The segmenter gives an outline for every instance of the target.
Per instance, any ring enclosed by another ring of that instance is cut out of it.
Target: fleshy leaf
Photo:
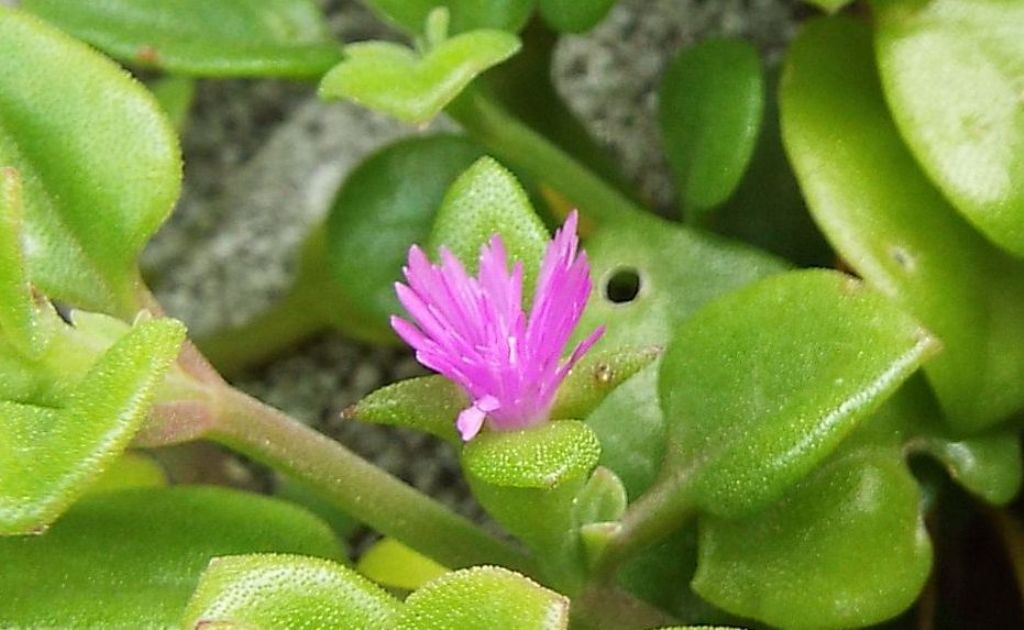
[[[992,241],[1020,256],[1024,256],[1024,118],[1021,114],[1021,87],[1024,83],[1024,4],[995,0],[942,0],[906,2],[873,0],[877,64],[892,115],[905,140],[925,171],[957,209]]]
[[[151,95],[112,61],[26,13],[0,6],[0,137],[0,165],[16,167],[23,179],[24,239],[33,245],[25,250],[31,282],[49,296],[81,307],[131,317],[135,310],[136,256],[170,212],[180,190],[180,152],[174,134]]]
[[[461,260],[471,274],[477,272],[480,250],[496,234],[500,235],[510,258],[522,262],[524,267],[524,296],[530,296],[550,236],[534,210],[525,192],[511,172],[489,157],[482,157],[459,177],[449,189],[437,214],[429,242],[429,250],[436,253],[442,245],[447,247]]]
[[[327,99],[347,99],[369,108],[387,113],[405,122],[417,124],[426,122],[434,117],[478,75],[516,53],[521,45],[517,37],[507,32],[495,30],[474,30],[443,41],[421,56],[411,49],[394,43],[379,41],[352,44],[346,48],[345,59],[331,70],[323,79],[320,86],[320,97]]]
[[[72,393],[68,405],[62,409],[32,406],[4,401],[0,402],[0,414],[4,419],[4,437],[0,445],[0,534],[21,534],[42,530],[79,497],[122,452],[141,425],[169,366],[176,357],[184,335],[184,327],[176,321],[164,319],[140,323],[102,356]]]
[[[415,590],[431,580],[443,575],[447,569],[431,559],[420,554],[392,538],[384,538],[373,545],[359,560],[356,568],[364,575],[381,585],[409,590]]]
[[[344,417],[377,424],[404,426],[431,433],[454,444],[462,443],[454,425],[459,412],[466,408],[468,400],[465,394],[456,384],[441,376],[430,376],[404,380],[374,391],[344,412]]]
[[[626,509],[627,503],[626,491],[621,481],[612,471],[604,467],[599,466],[593,473],[576,498],[576,503],[574,507],[576,520],[580,525],[618,520]]]
[[[340,48],[332,39],[325,20],[312,0],[233,0],[229,2],[210,2],[206,0],[23,0],[22,6],[126,64],[157,68],[181,74],[218,77],[245,76],[319,77],[340,59]]]
[[[397,630],[450,630],[454,628],[487,628],[491,630],[523,630],[527,629],[560,630],[568,628],[569,618],[569,600],[560,594],[549,590],[514,572],[498,567],[475,567],[450,573],[429,583],[408,597],[395,626]]]
[[[808,24],[791,47],[781,91],[784,141],[815,219],[844,259],[871,284],[888,295],[917,317],[943,344],[943,353],[924,367],[951,426],[958,432],[978,431],[993,425],[1024,408],[1024,346],[1019,342],[1024,336],[1024,265],[990,244],[960,218],[923,175],[902,142],[885,106],[875,71],[869,27],[840,17]]]
[[[332,277],[351,309],[383,338],[395,338],[388,323],[389,316],[400,310],[394,291],[394,282],[399,280],[409,246],[427,241],[436,214],[451,183],[483,153],[481,148],[459,136],[445,134],[404,139],[386,147],[363,162],[349,175],[336,197],[326,224],[327,259]]]
[[[657,347],[643,349],[625,349],[594,353],[589,353],[574,366],[560,387],[551,411],[551,417],[563,419],[584,419],[612,392],[642,369],[655,361],[661,352]]]
[[[14,168],[0,167],[0,332],[17,351],[30,356],[37,356],[42,350],[44,340],[36,326],[36,309],[26,268],[22,242],[23,212],[21,197],[21,179]]]
[[[87,494],[99,494],[119,491],[127,489],[161,487],[168,485],[167,475],[163,468],[152,458],[137,452],[126,452],[120,457],[112,461],[103,473],[90,486],[87,490]]]
[[[467,473],[480,480],[496,486],[522,488],[551,488],[580,477],[594,468],[600,455],[600,445],[594,432],[582,422],[567,420],[551,422],[521,431],[504,431],[483,433],[467,444],[463,451],[463,466]]]
[[[814,5],[829,13],[834,13],[852,2],[854,0],[803,0],[808,4]]]
[[[916,439],[911,446],[932,455],[946,466],[951,477],[971,493],[990,503],[998,505],[1006,504],[1016,496],[1022,485],[1022,458],[1020,438],[1016,430],[1003,430],[985,433],[958,440],[929,436]]]
[[[668,472],[686,470],[688,499],[710,513],[736,517],[766,506],[822,461],[856,425],[876,408],[938,348],[935,341],[908,315],[852,277],[831,271],[813,270],[778,275],[731,294],[707,306],[680,326],[662,361],[659,382],[660,399],[668,422],[670,441],[665,465]]]
[[[734,614],[793,629],[858,627],[875,624],[901,612],[914,601],[929,575],[932,551],[919,511],[920,497],[916,482],[894,450],[868,451],[843,456],[821,467],[768,509],[735,521],[710,516],[701,519],[699,566],[692,585],[702,597]]]
[[[545,22],[560,32],[579,33],[588,31],[598,24],[609,12],[616,0],[538,0],[538,9]]]
[[[177,487],[128,490],[85,498],[42,536],[0,539],[0,564],[6,568],[0,574],[0,620],[7,627],[102,628],[178,627],[185,607],[204,569],[214,556],[276,552],[336,558],[342,556],[330,529],[306,512],[285,503],[256,495],[213,487]]]
[[[218,627],[278,629],[293,628],[357,628],[369,630],[386,630],[393,627],[395,617],[401,606],[399,601],[362,576],[340,564],[319,558],[273,554],[258,554],[214,558],[203,574],[185,612],[182,628],[196,628]]]
[[[195,99],[197,80],[191,77],[171,75],[155,80],[149,84],[149,88],[176,131],[180,134],[187,126],[190,110]]]
[[[681,205],[686,218],[694,220],[726,201],[739,184],[754,151],[763,115],[765,96],[763,73],[756,49],[743,40],[708,40],[687,49],[668,67],[659,91],[659,119],[666,153],[673,168]]]
[[[518,31],[526,22],[533,8],[534,0],[368,0],[367,4],[386,18],[412,33],[419,33],[431,12],[438,7],[445,6],[450,12],[451,32],[460,33],[468,30],[485,28],[506,30],[512,32]]]

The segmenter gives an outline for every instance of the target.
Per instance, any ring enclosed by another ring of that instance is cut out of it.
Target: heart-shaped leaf
[[[132,317],[137,307],[135,292],[137,254],[170,212],[180,188],[180,155],[175,135],[150,94],[109,59],[23,12],[0,6],[0,146],[0,165],[16,167],[23,179],[24,237],[32,246],[25,250],[30,278],[46,295],[82,307]]]
[[[965,217],[991,240],[1019,256],[1024,256],[1024,118],[1021,114],[1021,87],[1024,83],[1024,4],[999,0],[938,0],[912,3],[889,0],[872,1],[875,19],[875,49],[883,86],[895,121],[908,145],[929,176]]]
[[[0,534],[21,534],[40,530],[57,518],[75,499],[79,497],[122,452],[141,425],[169,366],[176,357],[184,335],[184,326],[173,320],[153,320],[139,324],[105,353],[71,394],[67,407],[59,409],[0,401],[4,438],[0,443]]]
[[[981,430],[1024,408],[1024,345],[1018,342],[1024,337],[1024,265],[990,244],[961,219],[923,175],[901,141],[885,107],[875,70],[869,27],[853,20],[833,18],[806,26],[791,48],[781,89],[784,141],[815,219],[845,260],[868,281],[907,309],[941,340],[944,351],[924,369],[938,396],[950,425],[960,432]]]
[[[258,554],[214,558],[203,574],[185,612],[181,627],[192,629],[215,627],[268,628],[357,628],[369,630],[386,630],[394,627],[394,620],[401,606],[399,601],[359,574],[337,563],[318,558],[273,554]]]
[[[357,568],[362,574],[382,585],[413,591],[448,571],[447,569],[429,558],[420,554],[392,538],[384,538],[373,545],[359,560]]]
[[[782,500],[763,511],[738,520],[709,517],[701,518],[699,567],[692,584],[697,592],[709,601],[737,615],[790,629],[857,627],[878,623],[901,612],[913,602],[929,575],[932,550],[919,512],[920,498],[916,482],[894,450],[866,450],[835,458],[792,489]]]
[[[456,431],[455,422],[459,412],[467,407],[468,399],[463,391],[451,381],[441,376],[429,376],[405,380],[374,391],[344,412],[344,417],[372,423],[399,426],[405,426],[430,433],[454,444],[461,444],[462,440]]]
[[[498,567],[475,567],[443,575],[410,595],[397,619],[396,630],[450,630],[456,628],[487,628],[491,630],[523,630],[527,629],[562,630],[569,627],[569,600],[560,594],[549,590],[514,572]]]
[[[310,555],[336,559],[341,557],[333,532],[313,516],[286,503],[251,494],[211,487],[179,487],[128,490],[85,498],[42,536],[0,539],[0,564],[6,568],[0,574],[0,626],[24,628],[111,628],[178,627],[186,604],[202,573],[214,556],[272,552]]]
[[[454,34],[476,29],[488,28],[516,32],[525,24],[533,9],[534,0],[368,0],[367,4],[387,19],[413,33],[419,33],[422,29],[432,11],[443,6],[450,12],[451,29]]]
[[[320,85],[320,96],[327,99],[347,99],[369,108],[387,113],[405,122],[417,124],[427,122],[435,116],[483,71],[503,61],[517,52],[520,46],[519,38],[507,32],[495,30],[474,30],[437,43],[429,52],[421,56],[411,49],[397,44],[378,41],[353,44],[346,48],[345,59],[326,75]]]
[[[875,409],[938,348],[934,340],[907,314],[855,279],[836,272],[817,270],[777,275],[733,293],[707,306],[680,326],[663,359],[659,379],[660,398],[669,427],[670,444],[666,459],[666,478],[684,478],[686,487],[678,497],[711,513],[726,516],[740,516],[768,505],[824,459],[852,429]],[[686,475],[668,474],[686,470]]]
[[[229,2],[209,2],[205,0],[23,0],[22,6],[126,64],[157,68],[177,73],[200,76],[252,76],[319,77],[340,59],[340,48],[332,39],[326,23],[315,3],[310,0],[233,0]]]
[[[359,318],[366,321],[383,338],[394,338],[387,320],[400,309],[393,285],[400,277],[410,246],[415,243],[424,244],[428,239],[434,219],[448,189],[460,174],[482,155],[482,149],[462,137],[446,134],[405,139],[388,146],[363,162],[349,175],[336,197],[326,224],[326,254],[333,280]],[[340,321],[343,331],[345,322]]]
[[[615,0],[538,0],[538,9],[545,22],[558,31],[574,33],[580,33],[588,31],[598,24],[608,13],[611,7],[615,4]]]
[[[756,49],[746,41],[711,39],[687,49],[668,66],[659,91],[659,119],[666,153],[673,168],[682,210],[688,219],[695,220],[727,200],[739,183],[753,154],[762,120],[765,98],[763,73]]]

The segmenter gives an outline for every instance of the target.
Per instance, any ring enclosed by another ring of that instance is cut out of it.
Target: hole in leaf
[[[617,304],[629,303],[635,300],[640,291],[641,285],[641,281],[640,276],[637,270],[632,268],[622,268],[614,272],[608,280],[605,286],[605,295],[608,300]]]

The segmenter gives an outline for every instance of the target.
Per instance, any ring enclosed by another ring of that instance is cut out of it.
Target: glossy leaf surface
[[[219,557],[213,560],[200,579],[199,584],[186,609],[182,624],[184,628],[234,627],[270,630],[332,628],[358,628],[368,630],[386,630],[394,627],[394,618],[401,605],[399,601],[362,576],[340,564],[319,558],[273,554]]]
[[[139,324],[102,356],[72,393],[65,408],[42,407],[0,401],[0,414],[4,421],[4,440],[0,442],[0,534],[21,534],[43,529],[56,518],[99,477],[126,447],[142,423],[170,364],[175,359],[184,336],[184,326],[172,320],[155,320]]]
[[[170,212],[180,188],[180,154],[174,134],[151,95],[112,61],[24,12],[0,7],[0,165],[15,167],[23,181],[24,238],[33,245],[25,250],[31,281],[51,297],[97,311],[113,311],[128,318],[134,314],[135,261],[139,252]]]
[[[246,553],[277,552],[336,558],[340,553],[330,530],[308,513],[284,503],[254,495],[212,487],[181,487],[162,489],[138,489],[100,495],[82,500],[43,536],[0,539],[0,559],[7,570],[0,572],[0,626],[21,628],[60,627],[105,628],[178,627],[183,611],[203,571],[214,556]]]
[[[404,46],[388,42],[376,41],[353,44],[347,47],[345,58],[326,75],[320,85],[320,96],[327,99],[347,99],[369,108],[387,113],[404,122],[416,124],[427,122],[435,116],[481,73],[516,53],[521,45],[513,34],[496,30],[474,30],[440,42],[422,56]]]
[[[703,308],[679,328],[662,361],[659,382],[660,399],[668,423],[670,443],[665,464],[669,471],[685,470],[690,497],[703,511],[736,517],[766,506],[823,460],[856,425],[882,403],[937,348],[934,340],[908,315],[852,277],[830,271],[816,270],[777,275],[729,295]]]
[[[926,172],[958,210],[991,240],[1019,256],[1024,256],[1024,116],[1021,112],[1021,87],[1024,83],[1024,4],[999,0],[942,0],[902,2],[891,0],[872,1],[876,19],[875,46],[883,86],[895,120],[906,142]]]
[[[684,214],[692,220],[726,201],[739,184],[755,148],[764,108],[765,94],[763,73],[756,49],[750,44],[741,40],[707,40],[683,51],[667,69],[659,91],[659,118],[665,151],[672,166]]]
[[[870,283],[908,309],[942,342],[943,352],[925,368],[951,426],[960,433],[981,430],[1024,408],[1024,346],[1018,342],[1024,337],[1024,265],[992,246],[959,217],[921,172],[900,139],[886,109],[875,73],[870,31],[865,25],[839,17],[807,25],[791,48],[781,88],[784,141],[816,220],[843,258]]]
[[[384,148],[360,164],[348,177],[335,200],[327,220],[326,237],[327,258],[334,282],[346,298],[347,305],[383,336],[391,334],[388,317],[401,311],[392,285],[400,279],[410,246],[415,243],[423,245],[428,237],[436,214],[451,183],[482,154],[482,150],[466,139],[452,135],[434,135],[403,140]]]
[[[233,0],[229,2],[211,2],[204,0],[23,0],[22,6],[124,63],[197,76],[254,76],[319,77],[341,58],[340,46],[333,42],[325,20],[314,2],[307,0]]]

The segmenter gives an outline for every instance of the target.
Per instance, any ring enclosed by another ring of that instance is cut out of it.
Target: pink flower
[[[396,294],[416,324],[394,316],[390,323],[399,336],[415,349],[418,362],[459,384],[472,399],[472,405],[459,414],[456,424],[463,439],[469,441],[480,431],[485,419],[496,430],[517,430],[546,421],[557,389],[575,363],[601,337],[603,326],[597,329],[575,348],[567,360],[561,361],[563,351],[582,314],[591,290],[588,261],[584,252],[578,254],[577,215],[574,210],[548,246],[543,259],[530,312],[527,316],[522,307],[523,266],[518,261],[509,274],[506,251],[500,237],[496,235],[481,250],[478,278],[470,277],[458,259],[448,249],[441,249],[441,265],[432,265],[419,247],[412,246],[404,272],[408,285],[396,283]]]

